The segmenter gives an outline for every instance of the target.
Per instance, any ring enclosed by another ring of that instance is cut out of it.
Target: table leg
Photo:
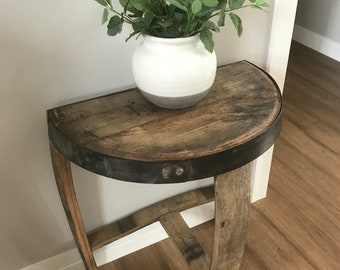
[[[63,156],[54,146],[51,142],[50,144],[51,157],[56,181],[61,200],[72,232],[77,246],[86,268],[86,269],[91,270],[96,270],[97,268],[90,246],[83,223],[78,204],[74,188],[70,164],[70,161]]]
[[[210,270],[235,270],[239,269],[241,262],[246,242],[247,231],[249,215],[250,199],[250,165],[248,164],[233,171],[222,174],[215,177],[215,227],[213,247],[211,258]]]

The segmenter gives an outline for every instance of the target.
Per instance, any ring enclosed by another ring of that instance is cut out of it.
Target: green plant
[[[133,31],[126,40],[128,40],[135,35],[146,34],[157,37],[170,38],[187,37],[199,34],[201,40],[205,47],[209,52],[213,52],[214,44],[212,31],[217,32],[221,30],[218,28],[225,25],[226,14],[228,14],[237,32],[238,36],[241,36],[243,30],[241,18],[236,14],[233,11],[248,7],[253,8],[262,9],[268,6],[266,0],[118,0],[123,10],[119,11],[113,7],[112,0],[95,0],[104,7],[102,22],[104,24],[109,20],[107,33],[111,36],[114,36],[121,32],[124,23],[132,25]],[[110,11],[114,15],[109,19]]]

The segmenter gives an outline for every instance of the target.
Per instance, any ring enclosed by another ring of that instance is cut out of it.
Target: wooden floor
[[[313,269],[336,270],[340,269],[340,87],[340,63],[328,58],[297,43],[293,43],[291,53],[284,92],[284,110],[283,129],[275,147],[270,181],[267,198],[252,205],[246,250],[241,265],[241,270],[292,270],[299,269],[304,270]],[[184,270],[188,269],[183,261],[172,261],[173,255],[176,251],[169,240],[165,240],[152,246],[104,266],[100,269],[139,270]],[[195,233],[203,248],[210,253],[212,242],[212,221],[195,228]]]

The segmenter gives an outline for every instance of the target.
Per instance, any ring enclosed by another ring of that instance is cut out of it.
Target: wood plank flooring
[[[340,269],[340,63],[299,44],[293,41],[284,92],[284,116],[282,133],[275,146],[274,155],[267,198],[256,203],[251,206],[247,244],[241,267],[242,270],[307,270],[311,269],[334,270]],[[121,270],[188,270],[184,261],[172,260],[173,256],[177,251],[169,240],[164,240],[154,245],[101,267],[102,270],[116,269]],[[195,228],[194,233],[205,251],[210,255],[213,237],[213,227],[211,221]]]

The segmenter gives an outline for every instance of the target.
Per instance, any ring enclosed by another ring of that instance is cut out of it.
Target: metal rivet
[[[164,179],[168,179],[170,176],[172,169],[171,171],[171,167],[166,167],[162,169],[162,175]]]
[[[184,170],[183,168],[179,167],[177,168],[176,169],[176,175],[179,176],[183,174]]]

